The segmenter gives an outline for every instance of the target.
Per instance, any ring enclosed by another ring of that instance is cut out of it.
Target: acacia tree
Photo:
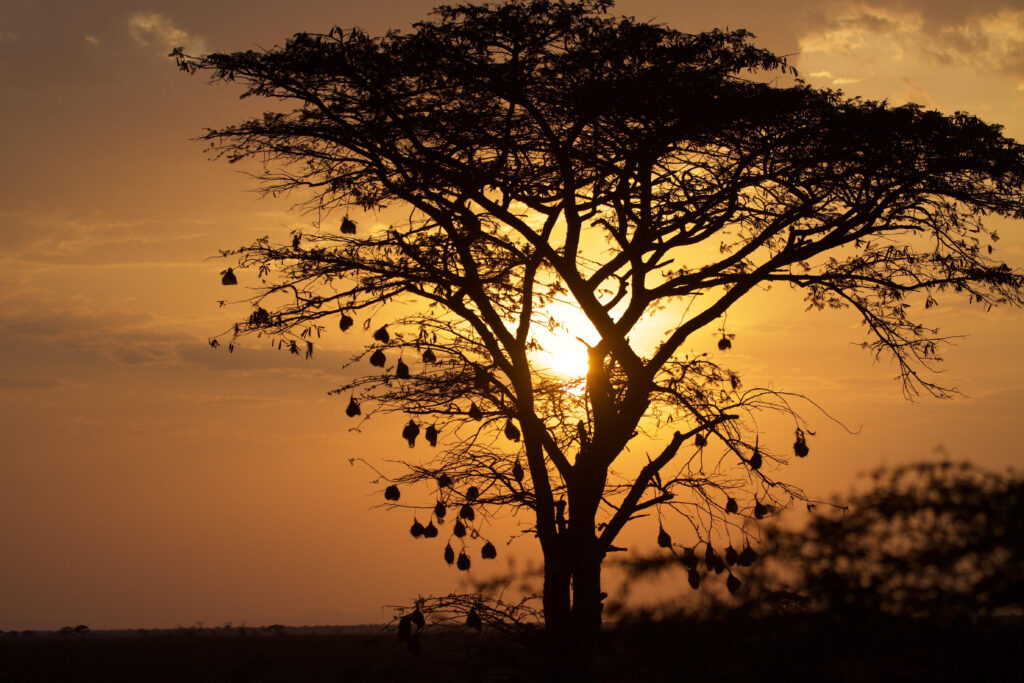
[[[526,513],[544,556],[543,609],[546,627],[556,634],[588,634],[601,627],[601,565],[626,523],[648,513],[660,520],[657,543],[689,565],[691,584],[700,582],[696,550],[708,570],[727,570],[715,543],[725,536],[731,561],[746,525],[803,495],[772,475],[786,455],[764,446],[751,416],[763,409],[781,410],[794,420],[796,457],[808,455],[807,426],[778,392],[746,388],[722,363],[733,340],[720,320],[743,296],[766,284],[782,283],[804,291],[811,308],[849,308],[865,322],[870,349],[896,359],[904,391],[947,395],[928,373],[941,338],[913,317],[944,291],[983,305],[1021,302],[1022,275],[991,257],[995,234],[981,222],[988,213],[1019,218],[1024,214],[1024,149],[977,118],[855,100],[803,85],[784,59],[755,46],[745,30],[691,34],[608,14],[611,1],[519,0],[498,5],[441,7],[409,32],[372,37],[355,28],[297,35],[275,49],[191,57],[175,50],[180,68],[244,86],[244,94],[281,104],[277,111],[203,135],[217,156],[260,161],[263,191],[293,193],[317,218],[283,245],[265,239],[226,253],[261,275],[251,314],[227,335],[267,334],[297,354],[330,324],[347,330],[358,318],[374,339],[356,359],[378,369],[340,388],[350,415],[395,412],[410,417],[401,434],[413,447],[421,434],[435,448],[390,479],[387,498],[395,502],[404,486],[418,482],[432,493],[429,525],[412,528],[433,537],[448,510],[460,509],[444,558],[468,569],[465,541],[487,513],[503,507]],[[545,370],[536,357],[538,329],[558,325],[554,302],[569,302],[590,320],[589,371],[575,382]],[[350,211],[406,207],[409,220],[375,232],[359,228]],[[670,330],[652,342],[639,338],[638,325],[665,308],[676,313]],[[640,437],[654,439],[655,456],[633,468],[623,452]],[[673,543],[668,522],[690,524],[700,547]],[[693,349],[695,333],[720,329],[718,349]],[[398,318],[383,318],[398,301],[408,303]]]

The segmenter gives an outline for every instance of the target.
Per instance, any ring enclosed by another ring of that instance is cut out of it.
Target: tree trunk
[[[560,548],[544,548],[544,580],[542,600],[545,624],[545,629],[557,646],[563,645],[572,638],[571,583],[571,571],[564,551]]]
[[[587,547],[579,548],[573,558],[572,582],[573,590],[572,616],[574,630],[578,638],[593,643],[601,631],[604,593],[601,588],[601,575],[602,555],[596,548],[596,539],[588,539]]]

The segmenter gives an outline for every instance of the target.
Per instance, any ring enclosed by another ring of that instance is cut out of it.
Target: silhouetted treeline
[[[939,619],[1024,615],[1024,478],[1018,473],[991,473],[965,463],[919,463],[873,472],[871,489],[842,500],[843,507],[815,511],[806,524],[795,528],[768,526],[760,552],[764,561],[748,576],[744,607],[761,611],[780,599],[805,610],[841,614],[883,614],[900,617]]]
[[[716,590],[700,591],[682,612],[688,615],[719,616],[728,614],[758,617],[792,614],[825,614],[835,617],[885,617],[947,621],[966,618],[1018,618],[1024,617],[1024,476],[1017,472],[993,473],[967,463],[929,462],[875,470],[866,489],[834,501],[834,506],[812,506],[806,518],[764,524],[756,563],[744,572],[743,586],[733,597]],[[673,569],[685,570],[678,559],[660,556],[627,559],[625,566],[633,578],[649,577]],[[672,608],[645,611],[641,616],[672,614]],[[620,606],[623,615],[637,617],[639,612]]]

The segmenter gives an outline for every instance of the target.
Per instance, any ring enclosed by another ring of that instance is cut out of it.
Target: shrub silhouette
[[[846,509],[832,508],[813,515],[805,525],[795,529],[772,525],[766,528],[762,554],[765,560],[747,579],[746,605],[755,610],[781,600],[795,601],[803,610],[853,614],[882,614],[914,618],[947,619],[972,616],[1024,615],[1024,478],[1017,473],[995,474],[966,463],[923,463],[878,470],[871,474],[872,488],[842,501]]]

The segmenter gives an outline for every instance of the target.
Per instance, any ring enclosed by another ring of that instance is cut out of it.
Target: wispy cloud
[[[923,85],[908,78],[903,78],[901,82],[903,86],[903,91],[898,95],[897,99],[904,101],[917,103],[929,108],[935,108],[935,102]]]
[[[183,47],[186,53],[196,55],[208,53],[203,37],[193,35],[178,27],[167,17],[158,13],[137,13],[130,17],[128,23],[128,29],[133,38],[141,44],[154,46],[165,53],[176,47]]]
[[[91,35],[85,35],[84,40],[88,43],[95,46],[100,44],[100,39],[95,36]]]

